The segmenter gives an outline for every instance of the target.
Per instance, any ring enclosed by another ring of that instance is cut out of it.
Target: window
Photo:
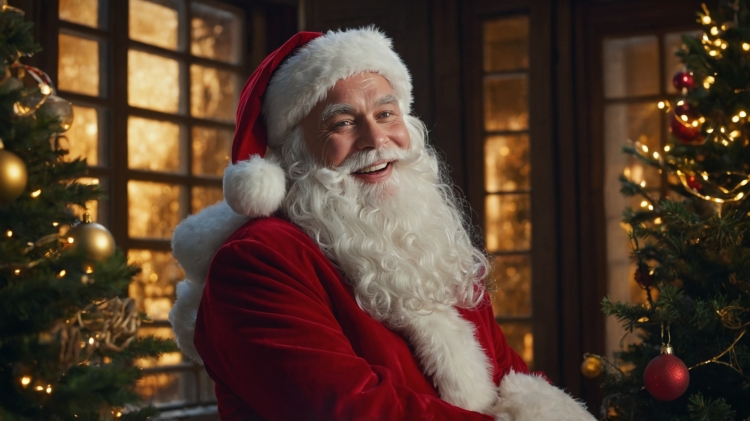
[[[529,20],[526,15],[484,21],[482,33],[483,102],[484,228],[487,251],[494,257],[494,276],[496,290],[493,302],[495,315],[510,344],[531,367],[533,363],[533,333],[531,327],[532,310],[531,303],[531,176],[528,91],[529,77]]]
[[[183,273],[171,255],[169,241],[174,228],[181,219],[222,199],[221,177],[229,158],[234,128],[234,113],[246,67],[244,61],[245,11],[215,1],[167,0],[59,0],[57,84],[61,96],[73,102],[75,115],[74,127],[66,135],[71,157],[85,157],[92,167],[88,181],[105,185],[108,198],[88,207],[92,216],[111,230],[131,261],[141,266],[142,271],[130,286],[129,294],[154,322],[143,324],[140,333],[171,337],[172,332],[166,319],[175,297],[175,283],[183,278]],[[157,360],[140,360],[146,376],[137,386],[148,402],[164,409],[215,404],[213,385],[204,370],[176,352]]]
[[[658,108],[659,101],[678,94],[672,83],[673,75],[683,67],[675,53],[682,45],[681,35],[686,32],[669,32],[603,39],[603,56],[604,150],[605,172],[604,192],[607,244],[607,277],[608,293],[613,301],[646,302],[645,293],[634,280],[635,266],[630,260],[631,246],[627,234],[630,228],[622,224],[622,212],[628,206],[635,209],[649,205],[637,198],[628,199],[620,195],[618,177],[622,174],[647,186],[661,188],[662,194],[666,194],[664,175],[622,152],[622,146],[630,142],[651,152],[661,153],[670,140],[668,129],[668,115]],[[611,317],[607,321],[606,356],[619,350],[623,331],[618,321]],[[625,338],[625,343],[636,339],[633,334]]]

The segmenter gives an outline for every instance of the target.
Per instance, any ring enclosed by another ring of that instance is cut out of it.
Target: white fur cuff
[[[175,335],[175,340],[178,346],[184,354],[203,366],[203,362],[197,351],[193,342],[197,312],[202,295],[205,283],[195,284],[187,280],[178,283],[176,288],[177,300],[169,313],[169,320],[173,327]]]
[[[493,409],[496,421],[597,421],[587,410],[584,406],[560,389],[551,385],[541,376],[511,372],[502,378],[499,388],[499,400]]]

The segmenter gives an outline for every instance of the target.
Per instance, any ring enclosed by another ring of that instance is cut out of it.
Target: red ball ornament
[[[699,180],[696,176],[692,175],[694,176],[690,176],[686,177],[687,185],[694,190],[699,191],[703,187]]]
[[[695,81],[692,73],[687,71],[678,71],[674,76],[672,81],[675,88],[680,91],[683,89],[692,89],[695,85]]]
[[[644,371],[644,384],[648,392],[656,399],[662,401],[671,401],[676,399],[683,395],[688,387],[690,380],[689,372],[683,361],[671,353],[671,347],[662,347],[663,353],[649,362]]]
[[[701,130],[700,115],[689,107],[686,103],[684,103],[676,106],[670,117],[670,130],[675,137],[683,144],[694,145],[702,144],[705,140],[701,134]]]

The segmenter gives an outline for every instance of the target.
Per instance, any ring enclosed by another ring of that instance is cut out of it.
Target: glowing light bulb
[[[68,237],[67,240],[67,242],[71,244],[75,242],[73,241],[75,241],[73,237]]]
[[[686,122],[688,121],[688,116],[686,115],[682,115],[680,116],[681,120],[682,120]]]
[[[654,223],[658,225],[662,223],[662,219],[659,217],[658,217],[654,219]]]
[[[20,275],[21,270],[19,269],[15,269],[14,272],[15,275]]]
[[[59,224],[58,222],[53,222],[52,225],[53,227],[57,227]]]
[[[671,146],[669,145],[665,145],[667,146],[663,146],[665,147],[663,148],[665,152],[669,152],[671,150]]]
[[[41,192],[41,190],[37,190],[31,193],[31,197],[36,198],[40,196]]]
[[[31,377],[29,376],[23,376],[21,379],[21,383],[24,387],[29,385],[31,381]]]
[[[653,205],[649,205],[648,208],[649,210],[653,210],[654,209]]]
[[[705,131],[710,134],[711,133],[715,130],[712,128],[710,128]]]
[[[750,51],[750,43],[743,43],[742,45],[742,49],[745,51]]]
[[[684,105],[684,100],[681,100],[677,102],[677,105],[680,106]]]
[[[58,274],[57,276],[58,278],[62,278],[66,275],[66,271],[65,270],[61,270]]]
[[[717,56],[718,53],[714,50],[710,50],[712,51],[709,51],[709,55],[713,57]]]
[[[646,202],[645,200],[641,202],[640,206],[645,208],[646,207],[649,205],[647,201]]]
[[[640,182],[640,186],[643,187],[647,186],[646,185],[646,184],[645,180],[644,180]]]
[[[48,385],[46,389],[45,390],[47,394],[51,394],[52,389],[51,386],[52,385]]]
[[[12,237],[13,233],[12,230],[7,230],[6,234],[8,238],[9,237]]]
[[[744,118],[748,115],[747,114],[744,110],[742,111],[740,111],[738,115],[742,118]]]
[[[740,118],[737,114],[736,116],[732,117],[732,121],[736,123],[739,122]]]
[[[709,15],[706,15],[702,16],[701,20],[704,25],[709,25],[712,21],[711,17]]]
[[[711,35],[715,35],[714,36],[718,35],[719,31],[719,29],[715,26],[710,29],[710,31]]]
[[[653,155],[654,159],[659,159],[659,153],[657,152],[653,152]]]

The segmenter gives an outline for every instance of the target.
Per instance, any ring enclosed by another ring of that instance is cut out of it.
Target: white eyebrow
[[[337,104],[329,104],[324,110],[321,115],[320,120],[325,121],[334,116],[339,114],[346,113],[353,113],[355,108],[350,105],[343,103],[339,103]]]
[[[375,105],[376,107],[388,104],[391,104],[398,103],[398,99],[392,94],[386,94],[377,101]]]

